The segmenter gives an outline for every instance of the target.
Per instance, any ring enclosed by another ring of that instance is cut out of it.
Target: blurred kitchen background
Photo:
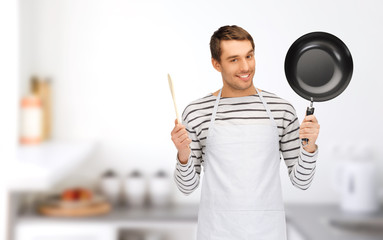
[[[290,88],[284,74],[284,58],[289,47],[301,35],[314,31],[324,31],[334,34],[345,42],[352,54],[354,62],[353,77],[347,89],[338,97],[330,101],[314,104],[316,116],[321,126],[318,142],[320,152],[315,178],[310,188],[306,192],[293,187],[288,177],[286,166],[281,164],[282,185],[287,214],[289,239],[383,239],[383,214],[380,206],[383,200],[383,146],[382,142],[383,102],[381,73],[383,50],[383,31],[380,26],[383,21],[383,2],[376,0],[354,1],[302,1],[223,1],[73,0],[21,0],[1,2],[1,46],[0,71],[2,87],[1,106],[4,112],[1,123],[2,189],[0,203],[1,238],[20,240],[45,239],[81,240],[86,239],[159,239],[163,240],[194,239],[195,235],[200,188],[187,197],[178,191],[173,180],[173,173],[176,162],[176,150],[170,138],[175,116],[167,79],[169,72],[174,82],[177,102],[180,113],[192,101],[219,89],[222,84],[221,75],[212,68],[209,47],[210,35],[222,25],[238,25],[246,29],[254,37],[257,69],[254,82],[257,87],[275,93],[293,104],[301,123],[309,102],[300,97]]]

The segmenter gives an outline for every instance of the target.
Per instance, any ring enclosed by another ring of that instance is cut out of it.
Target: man
[[[281,240],[286,239],[285,217],[279,173],[279,166],[282,153],[292,185],[304,190],[310,186],[313,179],[319,149],[315,143],[319,133],[319,124],[314,115],[306,116],[300,126],[295,110],[290,103],[270,92],[256,88],[252,82],[255,70],[254,45],[251,35],[243,29],[235,25],[221,27],[211,36],[210,46],[213,67],[222,74],[223,88],[191,103],[185,109],[182,115],[182,124],[175,121],[175,126],[171,133],[172,140],[178,150],[176,167],[174,176],[178,189],[186,195],[192,193],[199,185],[202,165],[204,173],[198,219],[197,240],[217,240],[264,239]],[[310,139],[305,147],[300,143],[302,138]]]

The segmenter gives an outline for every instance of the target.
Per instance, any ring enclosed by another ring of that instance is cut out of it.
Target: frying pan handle
[[[314,109],[316,108],[312,107],[312,101],[310,107],[307,107],[306,113],[307,117],[309,115],[313,115],[314,113]],[[305,138],[304,138],[301,140],[303,147],[307,145],[309,141],[309,139]]]
[[[314,113],[315,108],[313,107],[307,107],[306,114],[307,115],[313,115]]]

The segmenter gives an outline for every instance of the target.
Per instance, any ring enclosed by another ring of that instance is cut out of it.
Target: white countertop
[[[28,145],[19,146],[17,153],[17,160],[9,165],[9,176],[7,182],[8,188],[12,191],[30,191],[37,190],[42,191],[47,190],[65,176],[89,156],[93,149],[94,144],[83,142],[45,142],[38,145],[26,146]]]

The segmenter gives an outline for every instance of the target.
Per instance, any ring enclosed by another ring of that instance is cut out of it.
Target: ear
[[[221,65],[220,64],[216,59],[212,58],[211,57],[212,64],[215,69],[219,72],[221,72]]]

